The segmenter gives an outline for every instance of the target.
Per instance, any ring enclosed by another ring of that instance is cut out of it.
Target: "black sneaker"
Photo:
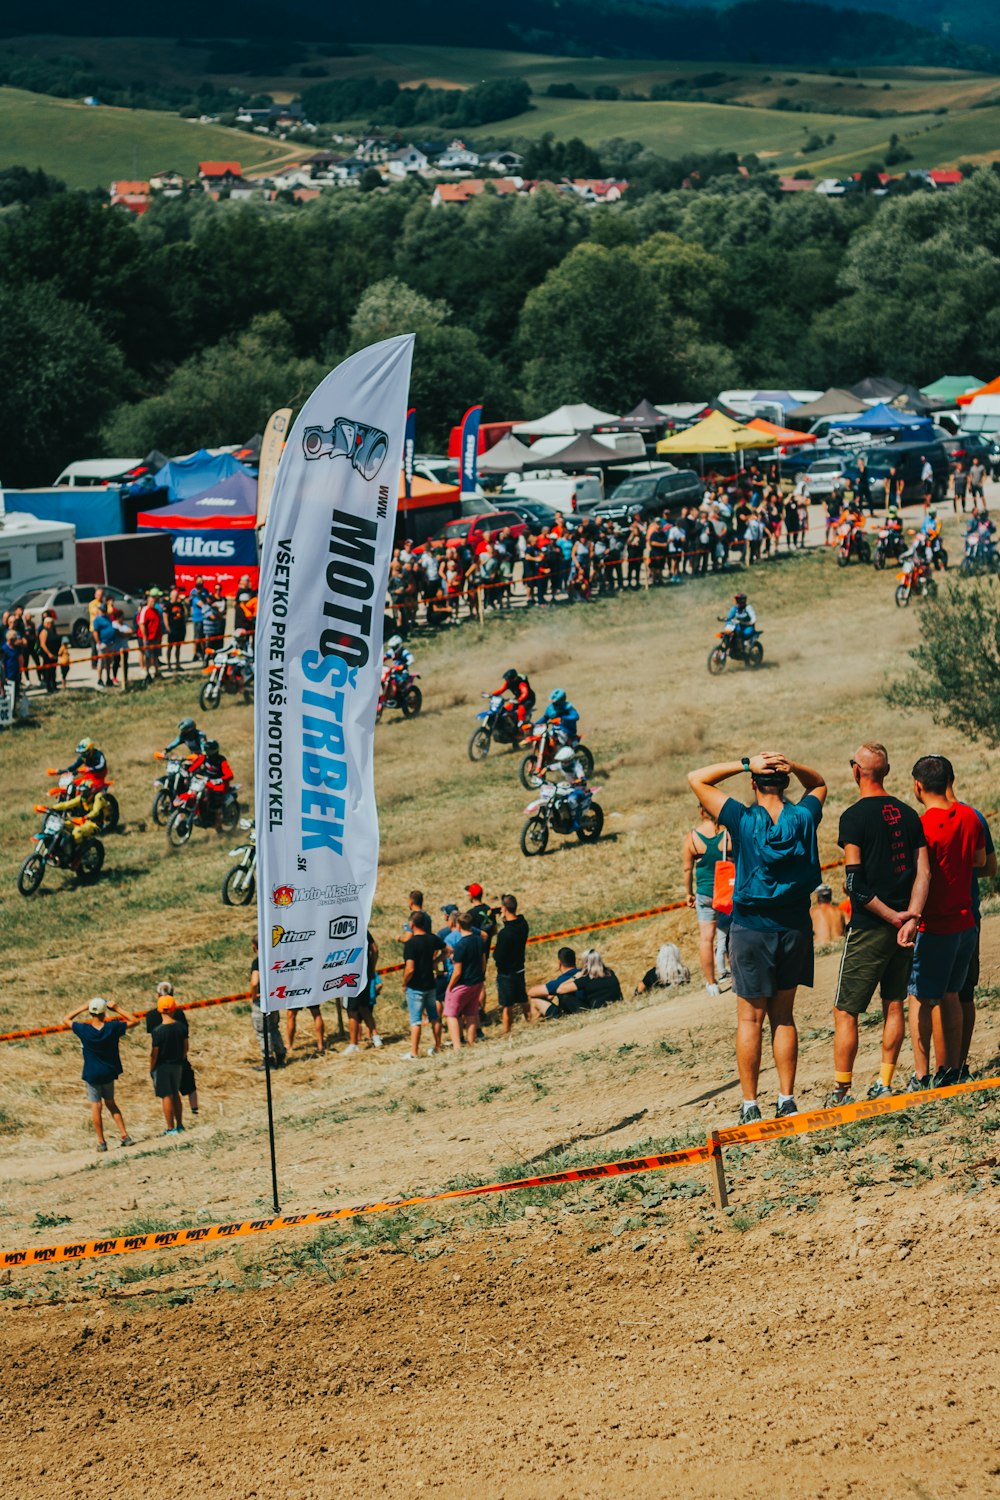
[[[959,1069],[955,1068],[948,1068],[946,1069],[939,1069],[934,1077],[933,1084],[934,1088],[948,1087],[959,1082]]]
[[[930,1075],[925,1075],[919,1078],[914,1071],[911,1075],[907,1088],[907,1092],[925,1091],[931,1087],[931,1082]]]
[[[790,1097],[778,1106],[776,1113],[776,1118],[780,1118],[795,1115],[799,1112],[794,1097]]]
[[[961,1065],[958,1071],[958,1075],[955,1081],[959,1083],[965,1083],[974,1081],[974,1076],[967,1063]]]
[[[751,1104],[743,1103],[740,1110],[739,1123],[741,1126],[759,1122],[763,1119],[759,1106],[755,1103]]]

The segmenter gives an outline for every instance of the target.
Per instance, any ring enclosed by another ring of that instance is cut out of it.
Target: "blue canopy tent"
[[[178,501],[203,494],[209,488],[235,475],[249,476],[249,471],[229,453],[213,455],[206,450],[201,449],[185,458],[172,460],[158,471],[153,482],[156,488],[166,489],[173,500]]]
[[[886,433],[893,432],[903,434],[908,441],[932,441],[934,436],[933,425],[929,419],[889,406],[884,403],[878,403],[867,410],[854,416],[846,417],[831,423],[831,430],[848,430],[875,433]]]
[[[136,520],[140,530],[166,530],[172,534],[175,574],[178,585],[189,588],[199,576],[227,595],[233,593],[241,575],[247,574],[255,588],[258,580],[258,556],[256,530],[257,481],[243,469],[202,492],[162,508],[140,513]]]
[[[4,496],[7,511],[31,514],[41,520],[70,523],[75,526],[78,540],[119,534],[124,530],[121,492],[118,488],[88,487],[76,488],[61,486],[57,488],[24,491],[6,490]]]

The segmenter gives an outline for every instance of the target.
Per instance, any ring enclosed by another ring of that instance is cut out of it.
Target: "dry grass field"
[[[704,1168],[436,1207],[202,1251],[131,1257],[0,1277],[0,1337],[7,1377],[0,1393],[0,1454],[9,1493],[58,1500],[111,1489],[128,1500],[192,1485],[230,1495],[324,1500],[347,1487],[361,1494],[526,1497],[666,1496],[978,1497],[998,1494],[995,1259],[998,1105],[989,1093],[774,1146],[728,1152],[732,1208],[714,1209]],[[383,865],[373,926],[390,963],[410,886],[423,886],[430,909],[457,898],[468,881],[518,893],[536,933],[663,902],[680,893],[680,843],[693,813],[683,774],[695,763],[775,745],[822,769],[831,787],[820,850],[835,858],[837,815],[852,797],[848,758],[859,739],[885,738],[895,766],[891,789],[908,796],[907,767],[928,747],[954,756],[962,795],[996,808],[996,756],[885,706],[883,693],[916,638],[918,608],[896,609],[891,580],[816,553],[761,568],[745,581],[765,628],[766,667],[709,678],[704,662],[733,577],[477,625],[416,645],[427,707],[413,723],[390,716],[376,731]],[[495,1026],[475,1053],[402,1063],[405,1022],[397,976],[388,976],[377,1010],[386,1048],[317,1058],[307,1028],[275,1086],[281,1205],[290,1211],[420,1191],[693,1143],[735,1114],[731,995],[709,1000],[700,986],[501,1039]],[[244,988],[252,917],[218,901],[230,842],[201,832],[176,856],[149,820],[154,750],[195,702],[196,678],[121,699],[78,693],[0,742],[0,918],[5,936],[0,1021],[4,1030],[52,1021],[96,992],[137,1010],[165,975],[186,999]],[[269,1208],[263,1087],[245,1005],[192,1012],[191,1041],[202,1106],[183,1138],[165,1141],[147,1080],[144,1036],[129,1034],[120,1097],[136,1148],[95,1156],[72,1038],[4,1044],[0,1062],[0,1247],[258,1216]],[[596,848],[557,839],[542,859],[524,860],[516,842],[527,799],[508,751],[473,766],[465,749],[480,695],[512,663],[529,671],[539,691],[563,685],[580,708],[608,820]],[[109,752],[126,827],[109,841],[105,878],[88,892],[52,872],[31,902],[13,889],[45,776],[84,730]],[[830,1007],[838,955],[827,952],[800,1003],[802,1104],[818,1106],[831,1086]],[[673,938],[696,968],[693,922],[681,913],[616,928],[599,943],[629,994],[662,940]],[[987,917],[976,1065],[997,1071],[1000,923]],[[238,774],[250,775],[251,711],[227,705],[211,721]],[[863,1029],[858,1084],[877,1068],[877,1027]],[[529,979],[552,973],[552,948],[529,948]],[[773,1101],[774,1071],[765,1068],[761,1096]]]

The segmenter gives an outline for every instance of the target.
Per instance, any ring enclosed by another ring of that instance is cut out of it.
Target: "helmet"
[[[388,648],[392,651],[398,650],[403,644],[402,638],[397,634],[390,638],[387,643]]]
[[[930,509],[927,514],[927,519],[930,521],[937,521],[936,511],[934,509]]]
[[[503,680],[508,686],[512,687],[520,680],[520,676],[516,669],[510,668],[503,675]]]
[[[183,735],[196,731],[196,723],[192,718],[188,717],[178,721],[177,726],[178,734]]]
[[[93,749],[93,743],[90,739],[84,738],[76,745],[76,754],[81,756],[86,754]]]
[[[737,593],[734,597],[734,602],[740,607],[746,606],[747,601],[747,595],[744,593]]]
[[[219,752],[219,742],[214,740],[206,740],[203,747],[205,755],[210,756],[216,756]]]
[[[551,704],[555,705],[567,702],[567,695],[563,689],[557,688],[552,691],[549,696],[549,700]]]
[[[889,508],[888,514],[890,518],[898,518],[898,509],[895,505]]]
[[[568,766],[573,763],[576,758],[574,750],[570,746],[565,746],[557,752],[554,758],[554,763],[564,766]]]

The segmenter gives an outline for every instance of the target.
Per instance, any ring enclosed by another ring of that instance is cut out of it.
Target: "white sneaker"
[[[419,1054],[414,1054],[410,1052],[403,1053],[403,1060],[408,1061],[415,1061],[420,1060]]]
[[[435,1047],[431,1047],[428,1051],[427,1056],[434,1056],[438,1055],[439,1050]]]
[[[706,991],[709,996],[713,998],[718,997],[720,993],[720,988],[718,984],[714,983],[706,984]]]
[[[373,1048],[381,1048],[383,1045],[383,1040],[380,1035],[375,1035],[371,1040]]]
[[[343,1056],[360,1053],[360,1047],[355,1044],[349,1044],[343,1051],[341,1055]]]

